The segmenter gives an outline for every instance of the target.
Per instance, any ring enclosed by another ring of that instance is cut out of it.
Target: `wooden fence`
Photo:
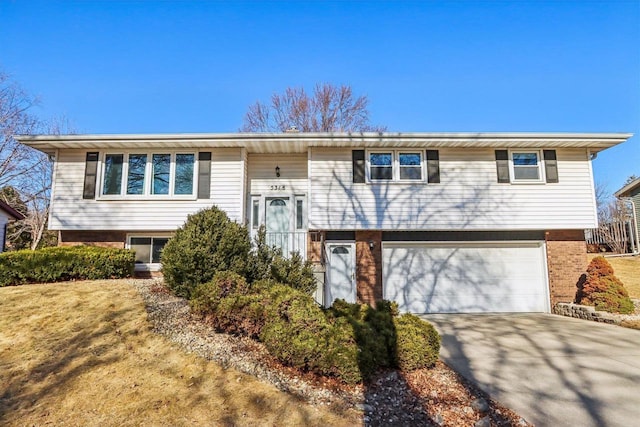
[[[602,247],[607,248],[613,252],[620,253],[630,253],[638,250],[638,241],[637,243],[632,221],[617,222],[601,224],[599,228],[585,230],[585,240],[588,245],[596,245]]]

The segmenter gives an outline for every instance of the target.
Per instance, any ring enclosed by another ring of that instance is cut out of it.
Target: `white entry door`
[[[289,253],[289,234],[290,226],[289,203],[288,198],[265,198],[266,206],[266,218],[265,223],[267,235],[267,244],[281,249],[284,255]]]
[[[328,283],[325,304],[330,307],[336,299],[343,299],[350,303],[356,303],[355,266],[355,243],[327,243],[328,262]]]

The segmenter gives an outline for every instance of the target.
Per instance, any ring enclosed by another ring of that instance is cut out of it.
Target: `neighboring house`
[[[640,177],[628,183],[614,194],[617,198],[624,198],[629,200],[631,205],[633,221],[632,222],[635,234],[633,238],[636,248],[640,239]]]
[[[586,266],[586,247],[583,230],[597,226],[591,159],[597,152],[628,140],[628,134],[469,133],[286,133],[278,134],[194,134],[23,136],[18,138],[23,143],[55,156],[55,161],[49,229],[60,230],[60,245],[89,244],[135,249],[140,268],[158,269],[161,249],[176,228],[182,225],[189,214],[215,204],[233,220],[247,224],[253,235],[264,223],[268,241],[288,251],[297,250],[315,263],[322,283],[317,298],[328,305],[336,298],[371,303],[381,298],[397,301],[404,312],[549,312],[556,302],[574,300],[576,282]]]
[[[7,227],[9,222],[16,220],[20,220],[24,219],[24,216],[2,200],[0,200],[0,253],[4,251],[6,244]]]

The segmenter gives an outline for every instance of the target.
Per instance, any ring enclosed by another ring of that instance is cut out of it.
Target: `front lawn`
[[[340,413],[302,403],[295,398],[236,370],[222,368],[216,364],[186,353],[162,337],[151,332],[144,306],[137,292],[125,281],[109,280],[0,288],[0,424],[8,425],[267,425],[353,425],[362,422],[354,412]]]
[[[614,274],[621,280],[628,292],[630,297],[636,299],[640,299],[640,256],[636,256],[632,257],[606,257],[606,260],[610,263],[614,270]],[[591,254],[590,259],[601,254]]]

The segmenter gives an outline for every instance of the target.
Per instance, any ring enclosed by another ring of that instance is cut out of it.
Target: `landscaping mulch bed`
[[[329,405],[340,411],[356,410],[362,412],[363,424],[369,426],[395,425],[454,426],[527,426],[531,425],[514,412],[501,406],[441,362],[431,369],[423,369],[407,373],[392,371],[380,372],[366,384],[354,387],[346,386],[338,381],[308,374],[302,374],[295,370],[281,365],[268,353],[262,344],[248,338],[217,333],[199,318],[191,314],[187,301],[171,294],[163,285],[161,279],[134,279],[130,282],[142,296],[154,331],[165,336],[186,350],[226,367],[232,367],[272,384],[278,388],[316,405]]]

